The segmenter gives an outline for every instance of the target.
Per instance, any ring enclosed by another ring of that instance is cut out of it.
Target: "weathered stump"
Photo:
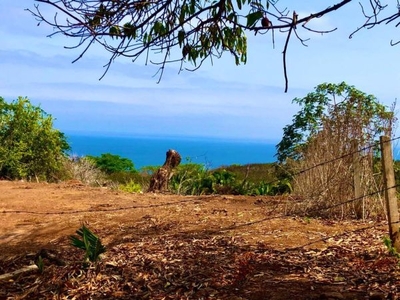
[[[179,165],[181,161],[181,157],[179,153],[175,150],[171,150],[171,149],[166,152],[166,160],[162,167],[161,167],[151,176],[148,192],[164,192],[168,190],[168,183],[170,179],[173,175],[173,169]]]

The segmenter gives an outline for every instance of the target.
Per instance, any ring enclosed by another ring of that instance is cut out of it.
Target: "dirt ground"
[[[39,253],[45,249],[66,263],[61,267],[49,258],[44,260],[44,272],[26,273],[0,283],[0,299],[273,299],[397,299],[400,295],[400,277],[398,261],[393,255],[389,255],[382,239],[388,234],[386,221],[336,221],[290,216],[284,214],[295,200],[290,198],[219,195],[213,196],[188,196],[149,194],[130,194],[103,188],[86,187],[76,182],[52,184],[0,181],[0,276],[36,262]],[[108,248],[97,267],[84,268],[80,262],[84,254],[70,245],[69,238],[83,224],[93,230]]]

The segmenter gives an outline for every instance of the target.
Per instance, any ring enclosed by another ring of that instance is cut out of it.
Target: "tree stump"
[[[151,176],[148,192],[166,192],[168,189],[168,183],[170,179],[173,175],[173,169],[179,165],[181,161],[181,157],[179,153],[175,150],[170,149],[166,153],[166,160],[162,167],[161,167]]]

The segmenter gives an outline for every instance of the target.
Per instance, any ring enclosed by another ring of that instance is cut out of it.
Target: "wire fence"
[[[122,206],[110,208],[92,208],[79,210],[57,211],[45,211],[23,210],[4,210],[0,212],[3,214],[15,214],[46,215],[73,215],[91,213],[109,213],[140,209],[144,209],[161,208],[170,206],[194,203],[207,200],[207,197],[203,196],[191,196],[188,198],[161,203],[142,205],[138,205]],[[386,190],[398,188],[400,184],[395,184],[394,186],[377,189],[358,197],[353,197],[326,205],[313,208],[307,211],[307,215],[320,214],[324,211],[327,211],[359,201],[377,195],[382,195]],[[271,214],[263,218],[257,220],[253,220],[249,222],[238,222],[233,225],[213,230],[209,230],[209,234],[215,233],[220,233],[273,220],[288,217],[288,213],[271,212]],[[316,164],[301,170],[293,174],[293,177],[301,175],[323,166],[334,163],[340,160],[358,153],[362,153],[378,145],[374,143],[355,151],[351,151],[337,157]],[[314,243],[331,238],[332,236],[328,236],[323,238],[306,244],[301,247],[308,246]],[[379,225],[379,223],[373,223],[373,224],[356,230],[366,230]],[[400,137],[395,137],[386,142],[391,142],[400,139]],[[207,196],[210,201],[213,199],[213,196]]]
[[[314,169],[322,166],[328,164],[335,162],[347,157],[353,156],[354,154],[361,153],[367,150],[378,147],[380,146],[375,142],[362,148],[357,150],[351,151],[338,157],[328,160],[322,162],[309,167],[297,172],[298,173],[293,174],[293,176],[299,175],[303,173],[305,173]],[[395,137],[384,143],[386,143],[395,141],[400,139],[400,137]]]
[[[51,211],[47,212],[22,210],[4,210],[0,213],[7,214],[23,214],[46,215],[68,215],[86,213],[113,212],[136,209],[154,208],[174,205],[193,202],[199,200],[196,196],[192,199],[182,199],[182,200],[165,203],[144,205],[135,205],[103,209],[101,208],[79,210],[63,211]],[[360,149],[346,153],[337,157],[316,164],[298,171],[292,174],[292,178],[304,174],[322,166],[336,162],[347,157],[353,156],[355,154],[364,152],[369,149],[379,147],[375,142]],[[385,192],[385,190],[399,187],[399,183],[391,187],[379,189],[361,196],[348,199],[323,207],[319,207],[313,210],[308,211],[309,214],[316,213],[322,210],[328,210],[364,199],[366,197],[370,197],[376,195],[380,195]],[[395,137],[385,142],[392,142],[400,139],[400,137]],[[272,180],[266,184],[274,184],[279,180]]]
[[[22,214],[39,215],[43,216],[48,215],[73,215],[91,213],[110,213],[117,212],[140,209],[144,209],[161,208],[170,206],[195,203],[201,201],[207,200],[207,197],[201,196],[190,196],[189,198],[181,199],[174,201],[144,205],[137,205],[123,206],[108,208],[92,208],[79,210],[57,211],[45,211],[23,210],[4,210],[0,212],[4,215],[7,214]],[[312,209],[307,212],[309,215],[320,213],[323,211],[328,211],[338,207],[354,203],[360,200],[377,195],[382,195],[386,190],[398,188],[400,184],[396,184],[390,187],[377,189],[358,197],[353,197],[325,206]],[[246,222],[238,222],[230,226],[223,227],[216,229],[212,229],[207,231],[208,234],[216,234],[225,232],[270,221],[271,220],[284,218],[289,216],[286,212],[282,213],[272,213],[266,217]],[[340,160],[358,153],[362,153],[370,149],[378,146],[377,143],[373,143],[356,151],[352,151],[331,159],[321,162],[309,167],[300,170],[292,175],[293,177],[301,175],[323,166],[334,163]],[[319,239],[311,241],[303,245],[290,248],[287,249],[292,250],[297,250],[328,239],[341,236],[343,233],[328,235]],[[362,227],[351,231],[353,233],[374,228],[378,226],[382,226],[382,222],[374,222],[371,224],[369,223]],[[386,142],[392,142],[400,139],[400,137],[395,137]],[[214,196],[208,196],[208,198],[211,202]],[[272,180],[271,184],[275,182]]]

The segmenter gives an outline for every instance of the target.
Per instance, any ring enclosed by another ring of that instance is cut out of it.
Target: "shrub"
[[[208,193],[211,186],[211,183],[208,177],[208,172],[204,166],[204,165],[192,163],[186,163],[178,166],[175,171],[169,182],[169,187],[171,191],[178,194],[191,195],[197,195],[201,194]]]
[[[70,148],[63,133],[53,128],[53,120],[52,116],[43,111],[40,107],[32,105],[28,99],[20,97],[8,104],[4,99],[0,97],[0,176],[4,178],[13,179],[32,179],[50,181],[58,180],[58,176],[62,173],[64,159],[67,155],[66,153]]]
[[[101,170],[97,168],[93,161],[85,157],[80,157],[72,156],[64,160],[65,178],[63,179],[76,179],[87,185],[101,185],[99,186],[105,185],[107,181],[106,176]]]
[[[109,153],[104,153],[106,154],[102,154],[98,157],[94,156],[86,156],[90,159],[93,160],[96,166],[104,172],[108,174],[111,174],[119,172],[130,172],[134,173],[137,172],[134,167],[133,163],[130,159],[126,158],[122,158],[122,157],[118,155],[114,155]]]
[[[307,200],[295,212],[313,216],[344,218],[364,218],[370,215],[383,215],[384,207],[376,205],[379,201],[376,196],[370,197],[360,197],[360,195],[378,195],[380,183],[377,179],[374,168],[377,151],[371,146],[377,144],[380,135],[390,135],[393,130],[396,119],[394,113],[394,107],[389,108],[379,103],[375,96],[366,94],[343,82],[339,84],[322,84],[316,87],[314,91],[301,98],[296,98],[292,101],[301,107],[299,112],[293,116],[293,123],[284,127],[282,140],[277,146],[277,157],[280,162],[290,165],[293,172],[293,189],[296,194]],[[343,203],[346,199],[359,198],[359,200]],[[358,182],[356,189],[354,181]]]
[[[141,193],[142,191],[142,186],[140,184],[136,183],[133,181],[130,182],[125,184],[120,184],[118,188],[119,188],[119,190],[130,193]]]

